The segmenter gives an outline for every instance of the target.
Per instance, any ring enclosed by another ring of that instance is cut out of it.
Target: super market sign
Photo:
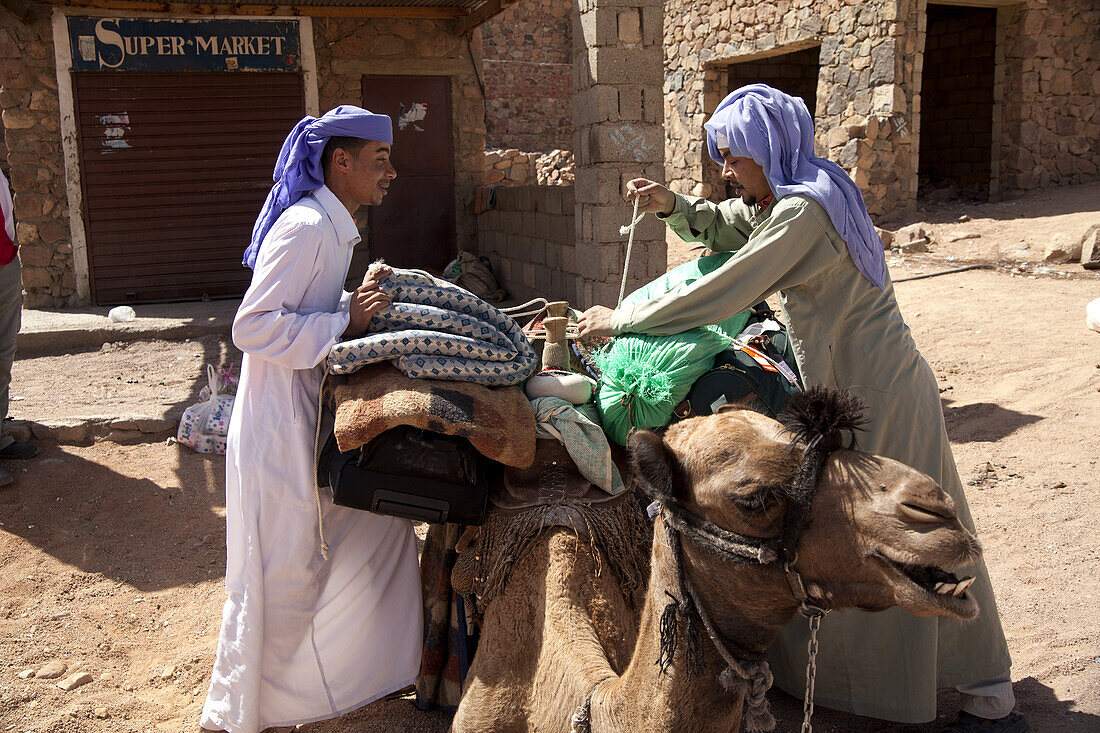
[[[135,19],[70,16],[68,23],[74,71],[298,71],[300,67],[300,47],[299,26],[296,21],[233,19],[211,20]]]

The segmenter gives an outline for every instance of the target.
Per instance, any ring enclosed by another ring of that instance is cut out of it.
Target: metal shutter
[[[302,77],[296,73],[209,73],[81,72],[73,73],[92,299],[98,304],[135,303],[237,296],[246,290],[252,272],[240,264],[255,219],[270,188],[272,170],[284,138],[304,112]]]

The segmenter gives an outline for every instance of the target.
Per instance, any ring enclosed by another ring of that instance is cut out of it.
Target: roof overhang
[[[129,12],[147,12],[183,15],[305,16],[315,17],[439,19],[456,21],[456,34],[463,34],[485,22],[515,2],[515,0],[297,0],[282,3],[251,0],[166,0],[71,0],[64,2],[52,2],[44,4],[94,10]],[[24,0],[0,0],[0,7],[25,23],[33,14],[33,7]]]

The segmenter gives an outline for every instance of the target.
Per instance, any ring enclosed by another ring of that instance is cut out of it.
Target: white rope
[[[621,304],[624,298],[629,271],[632,249],[636,227],[645,216],[644,212],[639,216],[638,211],[640,197],[636,196],[634,200],[633,214],[630,224],[620,227],[620,235],[629,234],[624,266],[624,270],[617,305],[617,307]]]
[[[500,311],[515,318],[539,314],[545,309],[549,301],[545,298],[537,297],[522,304],[505,308],[499,308]],[[529,308],[534,305],[540,305],[538,309],[530,311],[523,310]]]

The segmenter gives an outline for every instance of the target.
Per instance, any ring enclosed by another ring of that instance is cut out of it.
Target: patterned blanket
[[[492,305],[456,285],[419,271],[394,269],[391,276],[382,281],[381,287],[391,298],[391,304],[374,316],[371,323],[372,332],[358,339],[335,344],[328,358],[328,369],[335,374],[347,374],[378,361],[391,361],[408,377],[472,382],[488,386],[517,385],[527,379],[537,368],[537,356],[517,323]]]
[[[340,450],[347,451],[362,446],[385,431],[401,425],[407,425],[440,433],[465,437],[483,455],[505,465],[523,468],[530,466],[535,457],[536,429],[534,410],[520,387],[491,389],[478,384],[407,378],[387,362],[371,365],[345,378],[337,378],[326,389],[325,399],[330,399],[335,415],[334,433]]]

